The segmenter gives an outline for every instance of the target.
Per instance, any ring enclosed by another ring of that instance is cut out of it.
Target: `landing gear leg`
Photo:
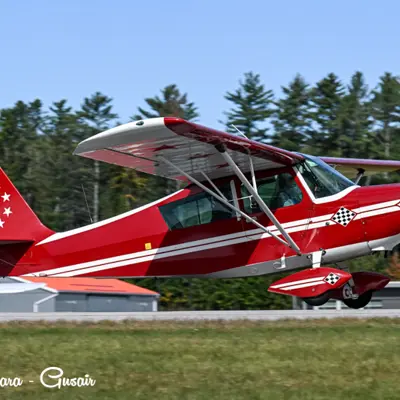
[[[330,298],[331,294],[330,291],[328,291],[318,296],[313,297],[303,298],[302,299],[305,303],[311,306],[321,306],[325,304]],[[323,253],[323,249],[315,252],[311,254],[312,266],[313,269],[318,268],[321,266],[322,257]]]
[[[311,253],[312,267],[313,268],[318,268],[321,266],[322,256],[324,252],[325,251],[322,250],[318,251]]]

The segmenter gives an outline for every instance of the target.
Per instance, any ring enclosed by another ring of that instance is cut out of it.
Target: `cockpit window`
[[[278,208],[285,207],[300,203],[303,196],[301,190],[297,185],[293,176],[289,173],[281,173],[281,174],[259,179],[256,181],[258,194],[269,208],[274,210]],[[249,214],[262,211],[259,207],[244,185],[241,185],[241,194],[245,211]]]
[[[298,166],[299,171],[316,198],[320,198],[330,196],[338,193],[356,184],[339,173],[334,169],[321,160],[319,158],[302,154],[307,159]]]
[[[217,200],[212,196],[205,192],[201,192],[199,193],[167,204],[159,207],[160,211],[170,230],[186,228],[210,223],[221,220],[233,218],[236,213]],[[227,184],[219,187],[220,192],[221,191],[228,201],[232,201],[232,195],[230,185]]]

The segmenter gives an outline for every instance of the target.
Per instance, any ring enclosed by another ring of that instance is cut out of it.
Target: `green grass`
[[[0,388],[0,399],[215,399],[297,399],[301,400],[344,399],[400,399],[400,320],[353,320],[344,319],[335,321],[233,322],[201,322],[197,323],[143,322],[86,324],[58,323],[24,323],[0,324],[0,377],[21,377],[26,382],[19,388]],[[89,375],[97,381],[94,387],[49,389],[39,384],[40,371],[50,366],[57,366],[63,369],[66,377]]]

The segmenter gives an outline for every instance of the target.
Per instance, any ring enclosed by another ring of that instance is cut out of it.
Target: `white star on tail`
[[[0,219],[0,226],[2,229],[5,222]]]
[[[5,192],[3,196],[0,196],[3,198],[3,202],[8,201],[10,201],[10,194],[8,194]]]
[[[8,218],[11,213],[12,213],[11,208],[12,207],[7,207],[9,208],[5,208],[3,214],[7,215]]]

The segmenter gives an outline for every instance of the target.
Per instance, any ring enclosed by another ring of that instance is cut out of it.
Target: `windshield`
[[[339,173],[334,169],[318,158],[312,156],[301,154],[305,157],[305,161],[298,165],[299,171],[316,198],[320,198],[336,194],[356,184]]]

